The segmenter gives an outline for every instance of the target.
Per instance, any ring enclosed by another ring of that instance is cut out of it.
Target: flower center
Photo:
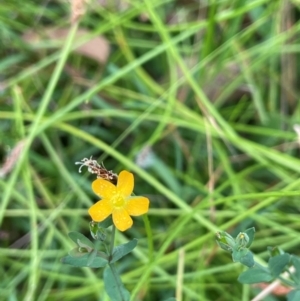
[[[112,199],[112,205],[115,207],[123,207],[125,203],[125,201],[124,197],[120,196],[122,195],[116,194]]]

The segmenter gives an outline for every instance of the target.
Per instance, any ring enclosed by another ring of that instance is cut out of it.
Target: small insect
[[[81,170],[83,166],[86,166],[88,168],[88,172],[92,173],[97,175],[97,178],[101,178],[110,182],[116,185],[118,177],[117,174],[113,173],[114,172],[107,170],[104,166],[102,162],[101,166],[97,161],[92,159],[92,155],[89,159],[87,158],[82,159],[81,162],[75,162],[76,166],[78,164],[82,165],[79,167],[79,171],[81,174]]]

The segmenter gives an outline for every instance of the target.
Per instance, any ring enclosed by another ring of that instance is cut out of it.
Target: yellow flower
[[[112,214],[113,224],[121,231],[125,231],[131,227],[133,223],[131,216],[138,216],[147,212],[149,207],[149,198],[138,196],[131,196],[134,185],[134,178],[132,173],[124,170],[119,174],[117,186],[106,180],[99,178],[92,183],[92,188],[94,192],[102,198],[102,199],[90,207],[88,211],[93,220],[93,221],[100,222],[104,220]]]

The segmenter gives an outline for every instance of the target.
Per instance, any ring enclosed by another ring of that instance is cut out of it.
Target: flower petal
[[[131,217],[129,215],[125,209],[121,208],[113,211],[112,215],[113,219],[113,222],[118,230],[123,231],[127,230],[128,229],[132,226],[133,222]]]
[[[147,212],[149,208],[149,199],[145,197],[141,197],[137,196],[138,197],[132,197],[128,198],[126,203],[125,208],[129,215],[134,216],[138,216],[143,214]]]
[[[134,183],[134,179],[133,174],[125,170],[124,170],[122,171],[121,171],[118,177],[118,179],[117,188],[120,194],[122,194],[122,196],[127,197],[131,195],[133,191]]]
[[[109,182],[109,181],[102,179],[99,178],[92,182],[92,190],[98,195],[103,198],[110,198],[116,191],[116,186]]]
[[[112,213],[112,209],[110,201],[106,199],[102,199],[104,200],[99,201],[90,207],[88,211],[93,221],[100,222],[104,220]]]

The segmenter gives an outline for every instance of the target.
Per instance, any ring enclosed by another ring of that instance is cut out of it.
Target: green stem
[[[148,246],[149,254],[149,262],[151,262],[153,261],[154,253],[153,240],[153,236],[151,227],[149,219],[147,214],[145,214],[143,215],[143,219],[145,227],[145,228],[147,235]]]
[[[116,229],[115,225],[112,225],[112,229],[111,238],[109,249],[109,255],[110,259],[112,258],[114,246],[115,236]]]
[[[269,271],[268,267],[266,267],[255,261],[254,262],[254,266],[258,267],[263,270],[265,271]]]

